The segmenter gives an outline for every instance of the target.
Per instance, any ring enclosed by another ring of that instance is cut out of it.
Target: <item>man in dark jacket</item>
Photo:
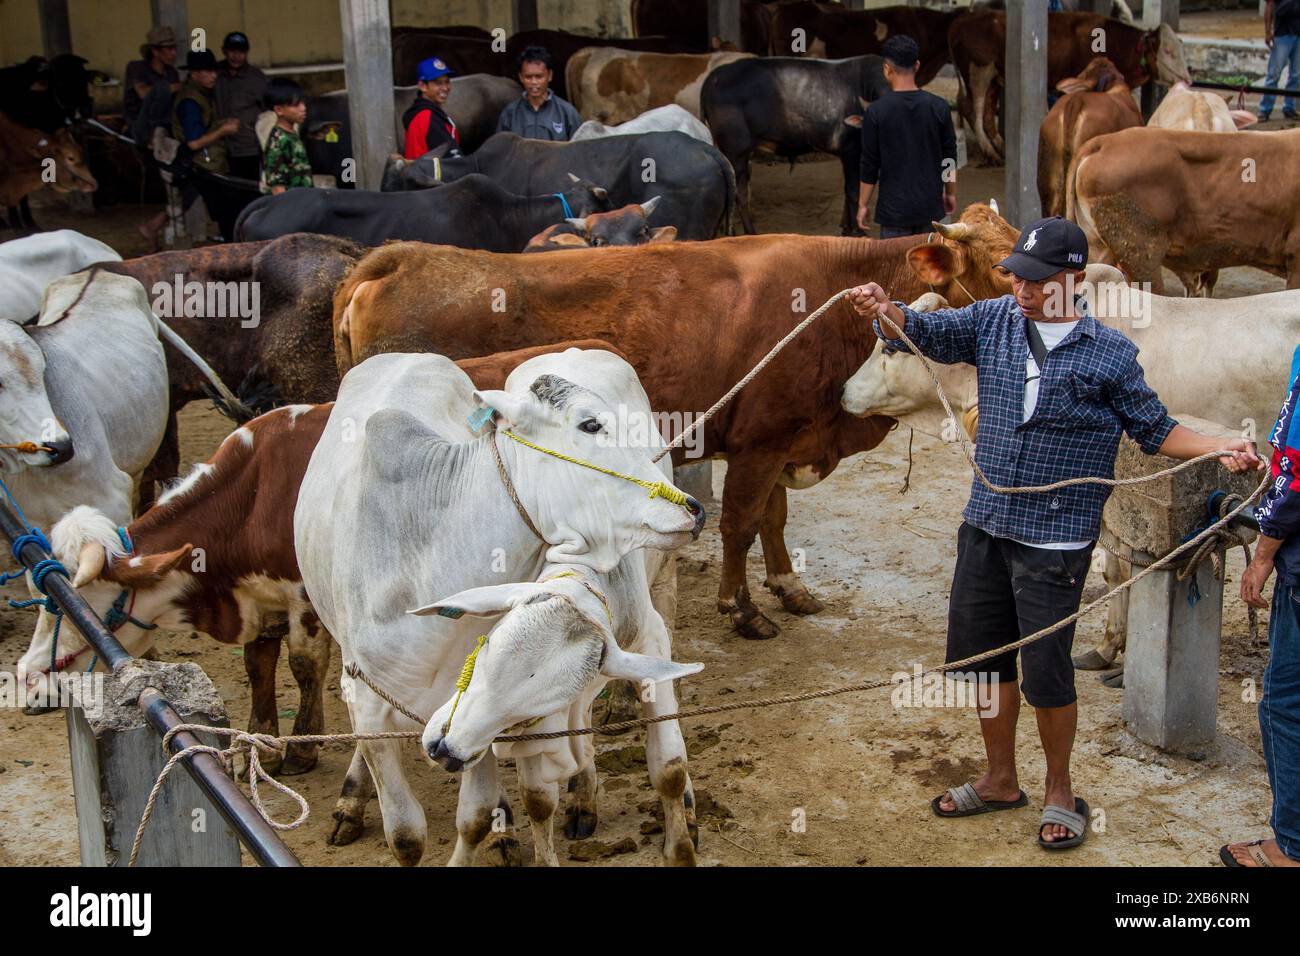
[[[889,38],[882,48],[884,75],[892,90],[870,105],[863,117],[858,226],[867,231],[870,200],[878,188],[875,219],[880,226],[882,239],[928,232],[931,222],[941,220],[956,210],[956,138],[947,101],[917,87],[914,76],[919,65],[919,47],[913,39],[900,33]]]
[[[403,153],[406,159],[413,160],[444,144],[448,146],[445,156],[460,156],[459,133],[454,122],[444,110],[451,91],[451,77],[456,75],[441,58],[433,57],[421,61],[417,69],[417,83],[420,93],[401,119],[406,132]]]
[[[215,91],[215,101],[218,115],[239,119],[240,127],[226,142],[229,167],[231,175],[257,181],[260,173],[260,151],[255,129],[257,119],[262,109],[262,99],[266,92],[267,78],[262,71],[248,62],[249,41],[244,33],[232,32],[226,36],[222,46],[226,59],[219,63]]]
[[[525,90],[520,98],[505,106],[498,120],[497,131],[509,131],[525,138],[553,141],[568,141],[582,123],[581,117],[572,105],[549,89],[553,76],[551,55],[543,46],[528,46],[520,53],[518,63],[518,80]]]

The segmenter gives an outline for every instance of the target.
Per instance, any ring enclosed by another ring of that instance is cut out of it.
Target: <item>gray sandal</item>
[[[1086,838],[1090,810],[1088,804],[1081,797],[1076,797],[1074,812],[1052,804],[1044,807],[1037,838],[1038,846],[1048,850],[1062,850],[1075,847],[1083,843]],[[1048,825],[1062,825],[1075,835],[1062,840],[1046,841],[1042,838],[1042,828]]]
[[[1013,809],[1024,806],[1029,802],[1027,796],[1022,789],[1015,800],[1009,801],[983,800],[970,782],[958,786],[951,788],[933,799],[931,803],[932,810],[936,816],[949,818],[962,817],[996,811]],[[942,809],[940,803],[944,796],[948,796],[956,809],[951,811]]]

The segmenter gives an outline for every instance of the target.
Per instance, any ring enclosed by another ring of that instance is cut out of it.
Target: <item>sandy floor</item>
[[[1242,680],[1260,681],[1265,652],[1249,645],[1243,608],[1234,595],[1241,558],[1229,556],[1217,742],[1196,760],[1159,754],[1127,737],[1120,721],[1121,694],[1080,673],[1080,723],[1075,762],[1076,790],[1105,815],[1105,828],[1074,853],[1050,858],[1031,844],[1042,799],[1043,762],[1028,712],[1020,736],[1021,782],[1031,798],[1031,808],[959,821],[937,821],[927,806],[932,795],[979,774],[982,751],[974,714],[958,709],[894,709],[887,693],[877,692],[686,723],[692,774],[701,802],[700,862],[707,865],[930,864],[991,865],[1212,864],[1224,840],[1264,835],[1269,801],[1254,706],[1242,701]],[[788,546],[804,551],[807,583],[829,604],[826,612],[806,620],[787,615],[761,587],[761,554],[751,553],[750,583],[761,605],[785,630],[779,640],[755,644],[737,637],[713,608],[721,550],[715,524],[681,556],[676,658],[706,663],[705,671],[681,684],[682,705],[803,691],[892,674],[941,660],[955,533],[970,479],[956,448],[917,437],[911,493],[901,496],[908,435],[898,431],[874,452],[847,461],[822,485],[791,495]],[[0,864],[76,863],[77,851],[65,728],[61,714],[31,717],[6,709],[0,718]],[[640,734],[599,743],[602,789],[597,852],[630,838],[634,850],[599,863],[656,865],[659,843]],[[840,208],[838,163],[759,166],[753,188],[761,230],[834,233]],[[372,803],[366,833],[350,847],[325,846],[332,806],[350,754],[341,748],[325,751],[315,771],[289,781],[313,803],[310,821],[285,839],[306,863],[328,865],[393,865]],[[248,718],[247,687],[239,652],[198,635],[170,634],[159,644],[164,659],[195,661],[213,678],[237,726]],[[456,779],[421,762],[411,748],[411,778],[424,801],[431,830],[424,865],[442,865],[451,851]],[[225,420],[195,404],[181,424],[186,463],[205,458],[229,429]],[[0,609],[0,662],[10,668],[27,645],[31,613]],[[143,214],[132,208],[77,223],[131,254],[130,228]],[[1001,170],[970,170],[960,180],[961,203],[1002,195]],[[1233,269],[1218,286],[1221,296],[1273,290],[1281,281],[1252,270]],[[336,653],[327,700],[327,728],[346,730],[346,711],[338,698]],[[291,716],[297,694],[286,666],[280,678],[282,716]],[[49,228],[74,222],[44,202],[36,211]],[[1094,643],[1103,623],[1096,617],[1081,626],[1077,647]],[[1094,574],[1086,596],[1102,594],[1102,580]],[[519,834],[529,859],[531,838],[524,827]],[[807,819],[804,833],[791,828],[798,816]],[[572,846],[558,837],[562,860]]]

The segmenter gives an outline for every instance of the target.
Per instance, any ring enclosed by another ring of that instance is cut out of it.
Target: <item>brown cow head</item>
[[[967,305],[971,299],[995,298],[1011,292],[1010,275],[994,266],[1012,252],[1019,234],[1018,230],[1000,216],[995,206],[976,203],[964,209],[958,222],[951,224],[933,223],[936,231],[929,236],[931,240],[908,250],[908,264],[918,277],[955,305]]]
[[[42,181],[56,192],[94,192],[97,188],[97,183],[86,164],[82,149],[68,129],[64,128],[52,135],[41,135],[33,144],[29,152],[35,162],[42,167]],[[46,168],[52,170],[54,179],[47,179]]]
[[[1116,84],[1124,85],[1123,76],[1117,67],[1107,57],[1099,56],[1092,59],[1083,72],[1076,76],[1063,79],[1056,84],[1056,88],[1060,93],[1106,92]]]

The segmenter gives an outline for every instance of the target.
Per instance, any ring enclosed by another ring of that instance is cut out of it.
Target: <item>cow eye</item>
[[[579,428],[586,433],[591,434],[597,434],[602,430],[602,426],[600,422],[593,418],[589,418],[580,423]]]
[[[605,241],[600,237],[592,237],[590,240],[590,244],[594,247],[598,247],[604,245]]]

